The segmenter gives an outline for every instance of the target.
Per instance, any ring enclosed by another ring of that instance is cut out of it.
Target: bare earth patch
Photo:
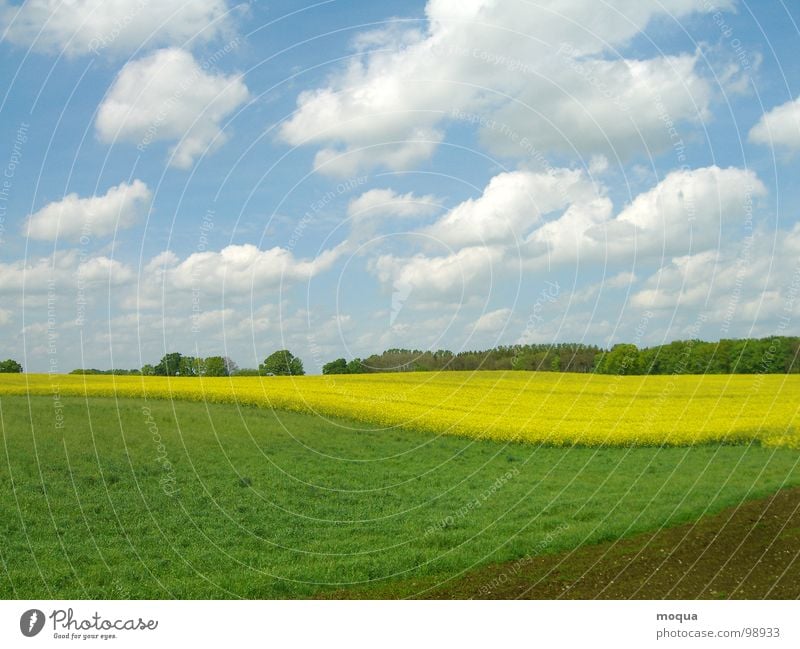
[[[749,501],[698,521],[617,541],[582,547],[573,551],[483,567],[445,582],[418,580],[403,582],[378,590],[356,594],[339,591],[334,596],[376,598],[394,597],[448,599],[793,599],[800,597],[800,488],[783,489],[768,498]]]

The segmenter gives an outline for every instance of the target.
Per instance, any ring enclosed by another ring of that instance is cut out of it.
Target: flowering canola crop
[[[41,395],[193,400],[218,403],[233,403],[353,419],[382,428],[400,428],[489,439],[563,445],[689,445],[705,443],[749,443],[800,448],[800,375],[745,375],[617,376],[561,373],[482,371],[474,372],[410,373],[288,377],[246,377],[216,378],[0,374],[0,395]]]

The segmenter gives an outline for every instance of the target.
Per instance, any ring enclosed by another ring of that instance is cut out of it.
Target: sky
[[[165,0],[0,0],[0,355],[18,359],[27,371],[66,372],[76,368],[137,368],[172,351],[201,356],[227,355],[243,367],[254,367],[275,349],[289,348],[313,374],[335,357],[361,357],[390,348],[470,350],[520,343],[656,344],[687,338],[711,339],[797,335],[800,315],[800,78],[799,3],[732,0],[431,0],[424,2]]]

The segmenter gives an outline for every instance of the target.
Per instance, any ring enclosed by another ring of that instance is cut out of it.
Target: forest
[[[800,337],[775,337],[757,339],[724,339],[714,343],[697,340],[680,340],[657,346],[641,348],[629,343],[618,344],[609,349],[578,343],[539,344],[499,346],[486,351],[466,351],[455,353],[447,350],[427,351],[394,348],[362,359],[356,358],[349,361],[340,358],[323,365],[322,374],[356,374],[360,373],[459,370],[517,370],[639,375],[718,374],[800,373]]]

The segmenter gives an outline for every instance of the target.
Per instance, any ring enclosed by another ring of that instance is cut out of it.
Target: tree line
[[[92,375],[121,375],[206,377],[301,375],[305,373],[301,359],[295,356],[288,350],[278,350],[266,358],[257,369],[239,368],[235,361],[226,356],[197,357],[174,352],[166,353],[157,364],[146,364],[140,369],[113,369],[109,370],[83,369],[72,370],[71,374]]]
[[[500,346],[484,351],[466,351],[455,353],[448,350],[426,351],[394,348],[362,359],[356,358],[349,361],[340,358],[325,364],[322,369],[323,374],[354,374],[378,372],[392,372],[466,370],[518,370],[640,375],[759,373],[800,373],[800,337],[772,337],[757,339],[724,339],[714,343],[697,340],[683,340],[641,349],[632,344],[618,344],[609,349],[578,343],[540,344]]]
[[[489,350],[453,352],[448,350],[429,351],[395,348],[364,358],[339,358],[323,365],[322,374],[358,374],[378,372],[508,370],[571,372],[626,375],[719,374],[800,373],[800,337],[777,336],[758,339],[724,339],[714,343],[697,340],[681,340],[657,346],[640,348],[633,344],[624,343],[615,345],[610,349],[579,343],[540,344],[499,346]],[[196,357],[175,352],[166,353],[156,365],[146,364],[140,369],[75,369],[70,374],[98,374],[164,376],[272,376],[305,374],[302,360],[285,349],[274,352],[255,368],[241,368],[227,356]],[[22,364],[12,359],[0,361],[0,373],[18,373],[23,371]]]

